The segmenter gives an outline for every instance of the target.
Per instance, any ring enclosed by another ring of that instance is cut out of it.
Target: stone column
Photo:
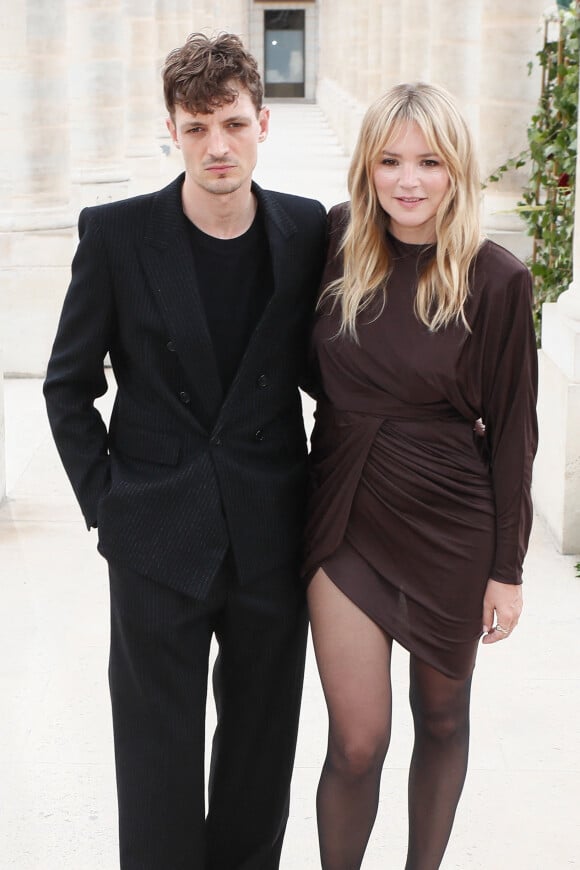
[[[383,4],[371,2],[368,9],[367,30],[366,40],[367,44],[367,54],[365,74],[365,108],[385,90],[381,74],[383,47],[381,43],[382,27],[383,16],[387,11]]]
[[[366,85],[368,69],[367,55],[368,51],[368,32],[369,0],[357,0],[356,15],[351,15],[349,24],[351,52],[348,74],[349,82],[356,100],[364,105],[366,101],[367,91]]]
[[[129,173],[126,158],[126,143],[125,104],[127,91],[125,77],[126,31],[121,0],[69,0],[70,91],[72,132],[71,140],[72,178],[76,185],[78,205],[82,206],[119,199],[128,194]]]
[[[319,27],[321,46],[319,81],[317,89],[317,101],[330,123],[347,153],[351,153],[355,144],[363,114],[367,107],[367,86],[365,77],[361,71],[367,68],[366,54],[368,47],[368,0],[361,6],[357,6],[357,15],[353,16],[352,4],[346,0],[322,0],[320,7],[320,18]]]
[[[160,73],[168,53],[180,43],[178,36],[177,29],[176,0],[155,0],[156,40],[156,73],[159,84],[155,92],[155,97],[157,106],[156,115],[156,132],[161,148],[167,156],[171,153],[171,140],[166,125],[167,112],[164,105]]]
[[[0,34],[0,92],[4,96],[0,117],[0,284],[0,343],[6,374],[43,374],[50,351],[74,245],[74,219],[70,199],[69,131],[66,68],[66,0],[23,0],[16,4],[3,1]]]
[[[456,99],[465,118],[477,140],[479,117],[480,71],[480,38],[482,18],[482,0],[471,0],[467,4],[462,0],[432,0],[431,68],[429,80],[448,89]]]
[[[484,179],[507,159],[516,155],[527,147],[526,129],[540,94],[540,78],[538,66],[534,63],[533,75],[528,75],[528,64],[536,60],[535,56],[543,41],[543,12],[546,0],[510,0],[509,5],[503,0],[483,0],[479,142],[482,173]],[[499,184],[494,184],[486,190],[484,205],[484,228],[489,236],[507,247],[524,260],[529,253],[531,246],[520,217],[512,212],[527,181],[526,170],[508,172]]]
[[[390,0],[390,2],[382,4],[381,31],[376,35],[380,42],[381,72],[381,82],[380,93],[401,81],[401,53],[402,4],[403,0]]]
[[[546,521],[561,552],[573,554],[580,553],[580,197],[577,190],[580,177],[580,160],[577,155],[576,174],[575,225],[573,245],[573,280],[568,290],[561,294],[556,303],[544,304],[542,314],[542,349],[539,356],[540,377],[538,410],[540,427],[539,448],[534,470],[534,500],[537,511]]]
[[[131,172],[130,193],[139,192],[144,184],[159,178],[162,151],[156,137],[158,96],[161,91],[161,81],[156,69],[156,41],[155,0],[124,0],[127,30],[127,49],[126,78],[127,84],[125,113],[127,137],[127,156]]]
[[[157,25],[157,53],[160,64],[164,61],[166,54],[172,49],[178,45],[177,27],[176,0],[155,0],[155,13]]]
[[[401,0],[401,34],[400,81],[430,80],[431,48],[431,30],[432,24],[431,3],[420,0]]]
[[[192,22],[193,20],[193,12],[191,0],[176,0],[176,27],[175,31],[176,39],[176,46],[184,43],[188,36],[193,30]],[[225,24],[223,24],[221,29],[225,29]]]

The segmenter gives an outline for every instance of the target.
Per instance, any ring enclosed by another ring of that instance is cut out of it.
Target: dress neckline
[[[434,254],[436,250],[436,242],[419,244],[404,242],[398,239],[391,233],[387,230],[386,235],[388,244],[396,258],[409,257],[415,256],[416,257],[428,252]]]

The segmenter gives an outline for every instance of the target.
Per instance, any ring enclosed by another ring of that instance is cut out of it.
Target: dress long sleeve
[[[537,354],[531,307],[532,287],[529,272],[522,267],[510,280],[502,295],[494,299],[495,339],[484,359],[483,394],[483,414],[489,451],[496,512],[496,541],[495,556],[491,577],[496,580],[508,583],[522,583],[522,563],[526,552],[532,521],[531,481],[533,460],[537,447],[538,436],[536,412],[537,388]]]

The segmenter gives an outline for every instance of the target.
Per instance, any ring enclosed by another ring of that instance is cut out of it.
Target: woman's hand
[[[483,604],[483,611],[482,626],[483,634],[482,643],[493,643],[506,639],[517,625],[523,606],[522,585],[508,584],[496,581],[490,578],[488,581]],[[496,621],[494,625],[494,614]]]

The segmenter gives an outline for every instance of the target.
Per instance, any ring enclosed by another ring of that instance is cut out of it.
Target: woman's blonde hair
[[[441,87],[420,83],[396,85],[371,105],[365,115],[349,169],[348,186],[351,202],[350,219],[341,244],[344,260],[343,276],[327,286],[322,296],[330,295],[341,308],[341,333],[348,333],[356,338],[356,318],[380,293],[385,294],[392,265],[385,239],[390,219],[380,206],[372,175],[385,147],[397,139],[404,125],[410,121],[417,124],[432,151],[440,157],[449,175],[449,185],[436,215],[436,253],[419,276],[414,308],[418,318],[434,331],[460,319],[469,329],[463,309],[469,292],[468,279],[469,268],[481,244],[480,217],[480,179],[471,135],[451,96]]]

